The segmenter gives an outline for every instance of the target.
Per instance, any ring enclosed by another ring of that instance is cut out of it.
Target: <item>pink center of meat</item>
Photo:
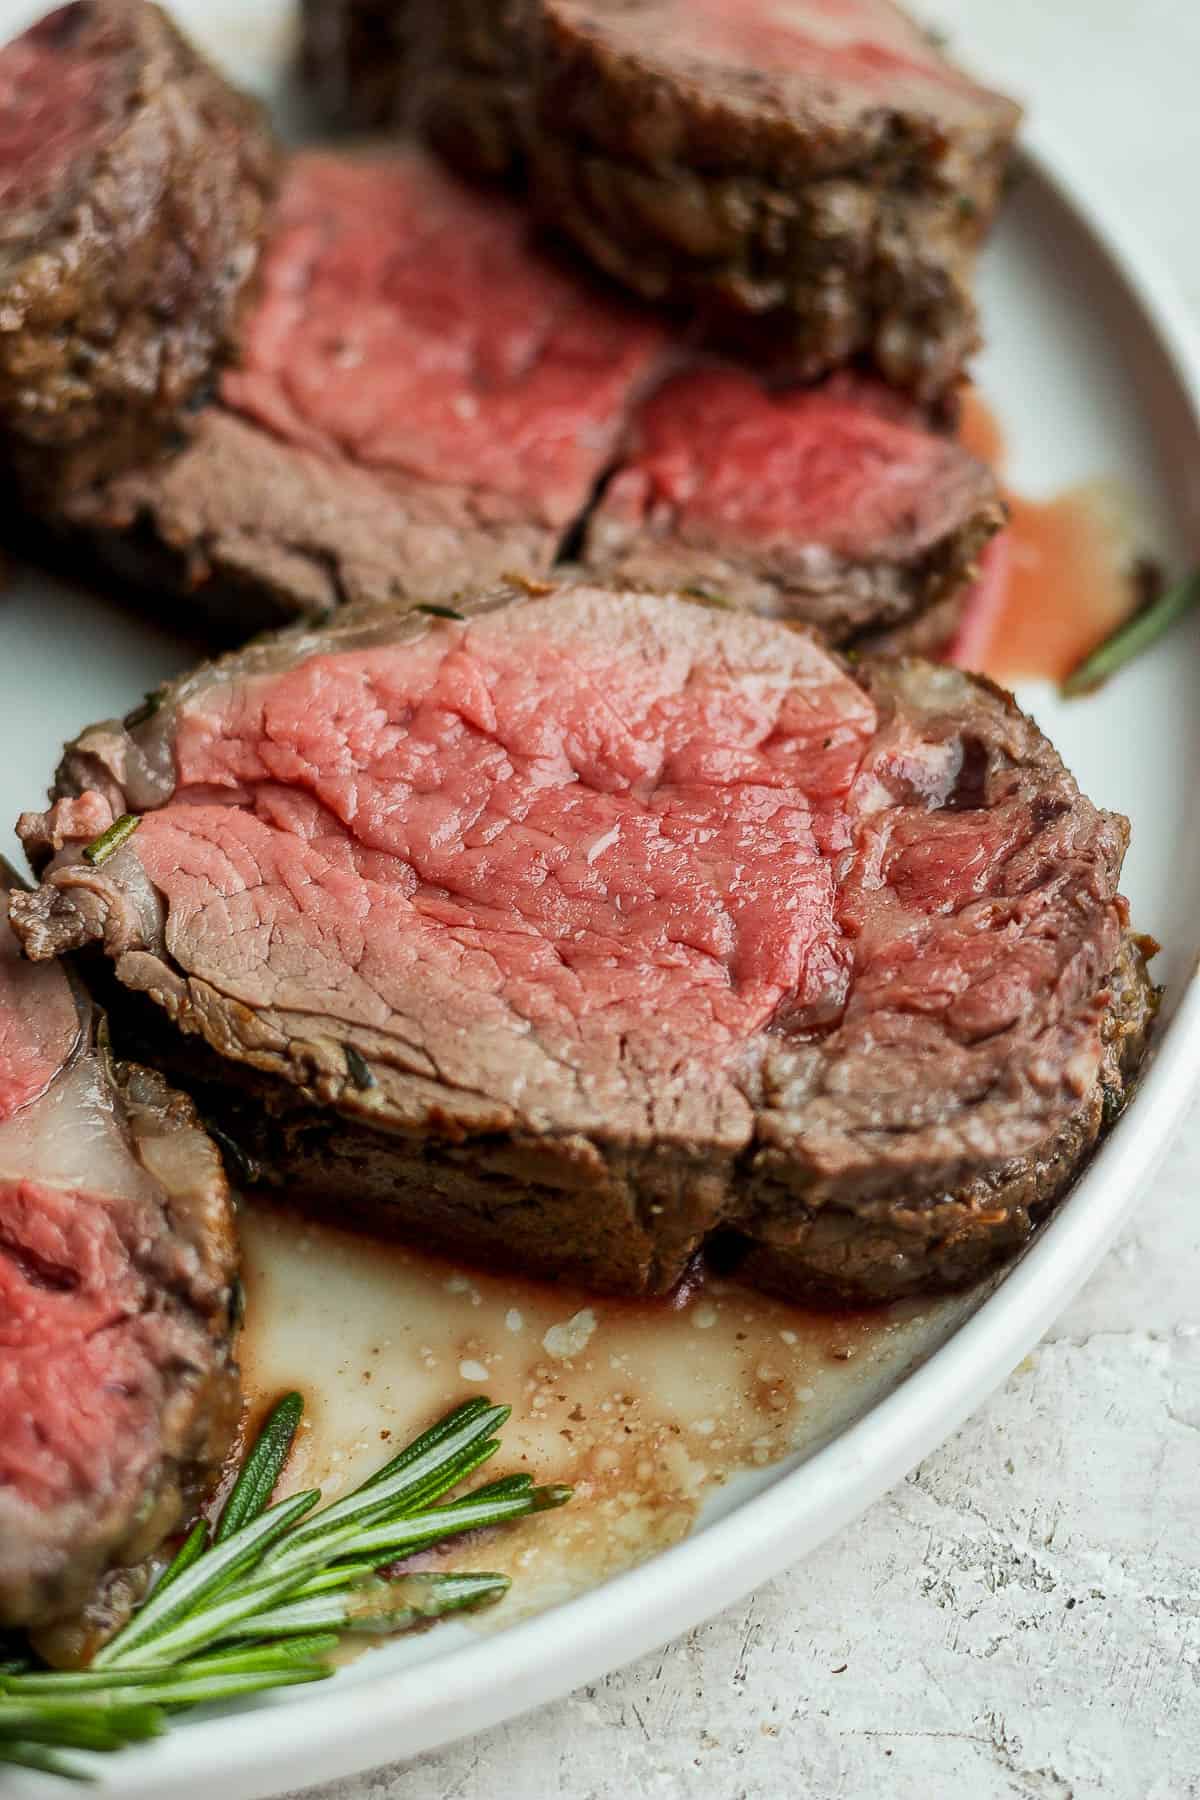
[[[867,384],[836,383],[827,388],[772,395],[756,381],[731,371],[709,369],[676,377],[651,398],[639,416],[637,449],[606,495],[606,510],[638,513],[666,506],[685,537],[760,550],[820,545],[845,558],[864,562],[912,554],[954,527],[977,488],[978,470],[954,444],[902,421]]]
[[[155,1319],[143,1320],[144,1285],[101,1197],[55,1189],[33,1180],[0,1182],[0,1489],[12,1488],[40,1509],[81,1494],[105,1496],[128,1478],[131,1460],[144,1452],[160,1402],[159,1379],[147,1354],[146,1337],[157,1329]]]
[[[362,465],[494,495],[560,527],[581,509],[623,426],[631,394],[662,348],[658,326],[604,299],[530,249],[524,215],[511,201],[460,187],[414,156],[374,162],[310,155],[293,158],[263,267],[263,297],[243,337],[242,365],[223,380],[224,399],[282,438]]]
[[[835,914],[834,860],[847,844],[846,793],[876,718],[869,700],[806,638],[782,639],[757,622],[674,608],[669,632],[655,629],[666,610],[596,592],[553,606],[520,608],[465,626],[439,625],[412,645],[319,656],[288,672],[213,690],[187,705],[177,722],[178,791],[172,804],[145,819],[136,844],[141,862],[170,901],[169,947],[185,967],[257,1007],[280,1006],[414,1036],[501,1023],[565,1058],[580,1040],[603,1060],[667,1038],[683,1057],[718,1058],[782,1013],[795,1028],[833,1016],[845,995],[849,955]]]
[[[71,1054],[79,1038],[79,1017],[66,979],[45,980],[43,971],[24,961],[6,924],[0,922],[0,1124],[43,1093]],[[7,913],[8,890],[0,886],[0,909]]]
[[[37,223],[39,213],[62,198],[70,185],[73,167],[92,154],[107,133],[112,97],[111,51],[93,43],[77,47],[73,41],[77,28],[86,23],[90,8],[83,4],[58,9],[0,53],[0,238],[23,235]]]

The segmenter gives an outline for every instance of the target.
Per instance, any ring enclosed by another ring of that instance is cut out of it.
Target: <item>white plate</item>
[[[1194,619],[1095,698],[1066,706],[1042,686],[1021,693],[1094,799],[1130,813],[1135,830],[1124,883],[1138,924],[1166,945],[1157,970],[1167,989],[1161,1027],[1136,1101],[1074,1191],[1018,1264],[989,1289],[931,1312],[923,1329],[872,1380],[835,1397],[791,1461],[730,1484],[686,1541],[590,1591],[490,1637],[447,1626],[396,1650],[365,1657],[323,1688],[177,1726],[163,1743],[110,1764],[99,1790],[131,1800],[170,1792],[175,1800],[246,1800],[353,1772],[448,1742],[542,1702],[645,1652],[726,1605],[843,1526],[951,1431],[1009,1372],[1089,1274],[1145,1188],[1200,1071],[1200,799],[1194,773],[1200,769],[1200,619]],[[1135,499],[1141,545],[1179,568],[1200,555],[1200,343],[1165,280],[1062,156],[1033,137],[1032,168],[1007,209],[985,264],[982,298],[990,345],[979,366],[980,385],[1007,428],[1015,486],[1039,495],[1094,477],[1116,477]],[[97,600],[24,574],[12,580],[0,603],[0,715],[5,721],[0,813],[6,823],[41,794],[61,742],[85,721],[123,711],[150,685],[186,664],[185,647]],[[241,77],[267,91],[287,38],[282,6],[218,6],[199,0],[176,8]],[[0,2],[3,36],[41,8]],[[5,1793],[45,1796],[46,1783],[16,1776]]]

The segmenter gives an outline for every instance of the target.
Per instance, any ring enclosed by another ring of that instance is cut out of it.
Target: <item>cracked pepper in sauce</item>
[[[240,1348],[251,1429],[278,1393],[298,1386],[307,1398],[307,1414],[283,1483],[288,1490],[316,1483],[330,1500],[372,1470],[433,1418],[475,1392],[513,1406],[500,1451],[477,1481],[528,1469],[539,1480],[571,1483],[576,1497],[565,1509],[413,1559],[420,1566],[499,1569],[513,1576],[513,1592],[489,1619],[502,1623],[580,1591],[684,1537],[705,1503],[739,1471],[763,1469],[859,1410],[874,1390],[910,1358],[936,1307],[911,1305],[855,1312],[809,1313],[712,1277],[664,1301],[620,1301],[506,1275],[481,1274],[400,1246],[381,1245],[257,1202],[242,1213],[248,1319]]]

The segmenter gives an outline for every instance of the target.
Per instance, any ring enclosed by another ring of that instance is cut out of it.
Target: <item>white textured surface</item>
[[[1132,1230],[1047,1339],[982,1413],[849,1530],[746,1603],[603,1684],[434,1756],[309,1792],[315,1800],[664,1800],[686,1795],[723,1800],[959,1800],[1187,1800],[1200,1790],[1200,1116],[1197,1108]],[[1200,161],[1200,5],[1182,0],[945,0],[924,9],[949,26],[964,55],[1022,94],[1061,137],[1073,139],[1200,308],[1200,254],[1195,187]]]

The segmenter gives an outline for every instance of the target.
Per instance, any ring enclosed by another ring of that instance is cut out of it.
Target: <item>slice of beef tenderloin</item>
[[[892,395],[870,383],[838,376],[818,388],[772,392],[750,375],[731,368],[709,367],[683,372],[663,384],[640,408],[625,455],[591,516],[584,548],[584,564],[604,580],[707,592],[754,611],[815,626],[836,644],[866,632],[892,632],[896,649],[911,636],[924,652],[939,649],[951,638],[981,550],[1005,521],[1004,505],[992,473],[951,439],[931,433],[915,412],[904,418]]]
[[[233,341],[239,307],[253,273],[274,178],[275,152],[258,105],[232,90],[157,7],[134,0],[78,0],[53,12],[0,52],[0,429],[5,455],[26,487],[41,495],[109,474],[157,451],[171,436]]]
[[[612,275],[647,297],[697,304],[731,320],[750,320],[751,341],[762,344],[765,320],[796,375],[808,377],[868,354],[890,382],[930,399],[952,387],[979,336],[971,289],[976,253],[995,209],[1020,109],[976,84],[941,56],[918,25],[887,0],[789,0],[641,0],[539,0],[538,71],[530,145],[531,191],[539,211]]]
[[[261,273],[261,295],[242,330],[240,362],[222,376],[219,399],[199,416],[183,453],[71,495],[60,520],[121,574],[178,591],[185,616],[215,615],[246,630],[349,600],[442,600],[513,571],[540,573],[549,567],[626,429],[630,410],[664,358],[665,339],[657,322],[604,294],[534,248],[525,216],[513,201],[480,196],[416,151],[378,155],[299,154],[288,167]]]
[[[98,1036],[92,1010],[64,968],[27,963],[5,923],[0,943],[0,1623],[34,1628],[47,1655],[69,1657],[76,1618],[106,1573],[143,1560],[182,1523],[216,1475],[238,1423],[239,1391],[232,1350],[236,1250],[230,1199],[218,1153],[199,1125],[191,1104],[149,1069],[114,1061]],[[86,829],[96,810],[86,802],[74,822]],[[0,881],[6,905],[11,883],[5,872]]]
[[[807,379],[862,354],[871,355],[890,381],[930,398],[951,388],[978,337],[971,288],[976,253],[994,212],[1020,109],[978,85],[944,59],[918,24],[886,0],[638,0],[461,0],[442,6],[430,0],[309,0],[306,13],[309,73],[338,116],[360,124],[416,119],[447,154],[473,172],[495,173],[528,163],[531,199],[541,214],[610,274],[647,298],[684,303],[744,332],[760,357],[767,337],[796,374]]]
[[[1127,826],[1085,801],[1050,745],[1004,694],[957,671],[902,658],[846,666],[808,633],[681,598],[580,586],[533,597],[485,595],[464,621],[350,612],[326,632],[287,632],[167,689],[151,718],[86,731],[65,755],[51,814],[23,820],[25,842],[45,868],[41,891],[13,900],[13,922],[32,957],[102,942],[116,978],[115,1018],[202,1086],[204,1102],[270,1181],[344,1219],[394,1229],[453,1252],[631,1293],[668,1289],[711,1233],[737,1233],[754,1279],[872,1294],[938,1284],[1013,1243],[1091,1146],[1105,1088],[1114,1107],[1141,1043],[1151,996],[1117,888]],[[86,806],[90,824],[128,810],[142,823],[101,868],[82,860],[71,809]],[[882,1219],[904,1252],[830,1255],[830,1233],[879,1242]]]

